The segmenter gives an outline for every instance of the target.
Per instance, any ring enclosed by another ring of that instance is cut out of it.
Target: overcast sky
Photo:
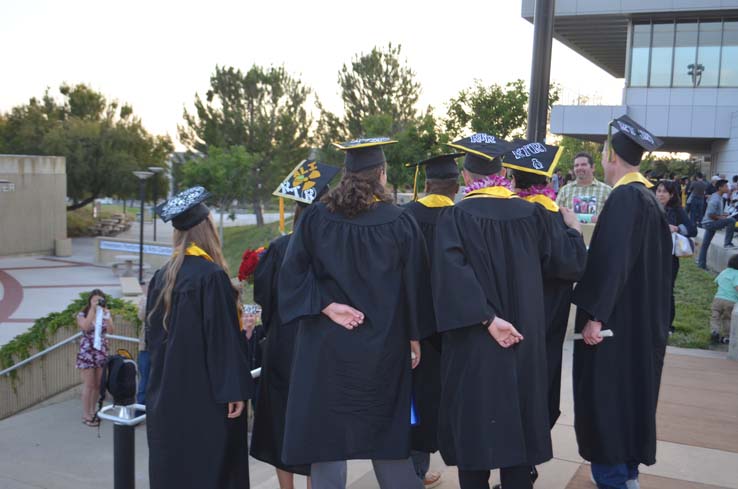
[[[0,45],[3,49],[0,83],[0,111],[5,111],[52,87],[54,93],[61,82],[86,83],[111,98],[130,103],[151,132],[176,137],[176,125],[181,122],[183,107],[191,106],[195,92],[204,93],[215,65],[230,65],[246,70],[253,64],[282,65],[312,88],[332,111],[341,111],[336,79],[339,70],[353,55],[390,42],[402,45],[403,53],[422,85],[421,104],[432,105],[442,114],[448,99],[477,79],[485,83],[503,83],[519,78],[529,80],[533,31],[533,25],[520,17],[520,0],[472,0],[408,2],[382,0],[360,4],[356,2],[302,1],[259,1],[211,0],[206,2],[149,0],[106,1],[76,0],[0,0]],[[551,79],[564,88],[564,102],[569,102],[579,94],[592,97],[599,103],[619,105],[623,84],[565,46],[554,41]]]

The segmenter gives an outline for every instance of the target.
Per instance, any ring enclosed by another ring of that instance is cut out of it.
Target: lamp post
[[[144,229],[144,211],[145,189],[145,180],[154,175],[154,173],[150,171],[134,171],[133,174],[139,179],[140,201],[140,231],[139,264],[139,283],[143,285],[143,251]]]
[[[156,175],[164,171],[164,168],[155,166],[152,166],[148,169],[155,174],[153,184],[154,185],[153,192],[154,207],[156,207],[158,198],[158,181]],[[157,241],[156,230],[156,217],[155,212],[152,218],[153,224],[153,241]]]

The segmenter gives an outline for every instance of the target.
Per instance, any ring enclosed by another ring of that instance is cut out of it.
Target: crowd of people
[[[508,142],[487,134],[476,134],[450,144],[456,152],[418,163],[425,175],[425,196],[404,206],[396,207],[386,185],[385,137],[337,144],[346,153],[343,174],[333,189],[327,185],[337,170],[312,160],[300,163],[276,192],[297,201],[293,233],[273,241],[261,257],[252,278],[265,335],[250,455],[276,467],[281,489],[293,488],[293,474],[306,475],[313,489],[346,488],[348,459],[369,459],[382,489],[433,487],[441,476],[428,471],[430,454],[439,450],[446,464],[457,466],[461,489],[489,488],[490,470],[500,469],[502,489],[532,488],[537,476],[536,466],[552,459],[551,430],[559,417],[562,353],[571,303],[577,306],[573,375],[576,435],[581,456],[592,463],[592,475],[600,489],[638,488],[638,465],[656,463],[655,413],[672,305],[672,232],[692,233],[680,206],[670,207],[676,192],[666,183],[655,188],[638,170],[643,152],[657,149],[660,141],[625,115],[612,123],[616,130],[603,149],[604,183],[594,179],[591,154],[575,157],[576,181],[559,187],[558,198],[551,185],[561,148],[536,142]],[[193,187],[160,205],[156,212],[174,228],[174,254],[149,282],[145,318],[149,376],[145,394],[151,488],[249,488],[247,430],[243,404],[257,394],[244,335],[240,294],[233,288],[202,187]],[[582,238],[580,220],[597,222],[588,250]],[[80,315],[80,326],[88,329],[95,320],[88,311]],[[459,177],[463,179],[463,196],[458,199]]]

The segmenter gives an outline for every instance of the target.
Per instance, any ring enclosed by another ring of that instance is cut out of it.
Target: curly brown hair
[[[348,218],[353,218],[368,210],[377,202],[391,203],[393,200],[391,196],[380,182],[380,176],[385,170],[384,165],[357,172],[352,172],[345,170],[338,185],[327,193],[321,200],[327,207],[330,212],[339,213]]]

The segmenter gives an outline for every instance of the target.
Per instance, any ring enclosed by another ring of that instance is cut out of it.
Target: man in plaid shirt
[[[594,160],[589,153],[583,152],[577,154],[574,159],[574,172],[576,176],[576,180],[561,188],[555,201],[559,206],[571,209],[580,216],[580,221],[589,222],[597,222],[597,216],[602,209],[607,198],[612,190],[610,186],[594,178]]]

